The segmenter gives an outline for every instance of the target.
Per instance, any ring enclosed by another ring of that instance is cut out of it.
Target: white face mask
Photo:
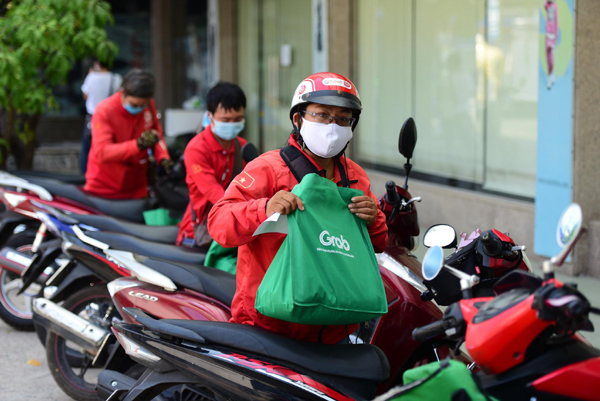
[[[341,152],[351,139],[353,135],[351,127],[343,127],[334,123],[326,124],[308,121],[303,118],[303,123],[300,129],[300,133],[306,145],[311,152],[320,157],[325,158],[332,158]]]

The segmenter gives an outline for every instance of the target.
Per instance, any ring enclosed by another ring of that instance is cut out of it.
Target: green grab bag
[[[404,385],[395,387],[378,397],[373,401],[420,401],[425,400],[458,401],[466,400],[479,401],[491,401],[496,399],[487,395],[478,386],[473,376],[464,364],[458,361],[446,359],[439,362],[434,362],[405,371],[403,375]]]
[[[235,275],[236,272],[238,249],[237,247],[231,248],[227,248],[223,247],[215,241],[213,240],[207,253],[204,264],[206,266],[215,268]]]
[[[288,216],[288,234],[269,267],[258,289],[255,304],[257,311],[266,316],[290,322],[315,325],[344,325],[362,322],[378,317],[387,312],[387,301],[376,258],[365,221],[350,213],[348,207],[352,197],[364,195],[361,190],[339,187],[331,181],[314,174],[309,174],[291,191],[304,202],[305,211],[297,210]]]

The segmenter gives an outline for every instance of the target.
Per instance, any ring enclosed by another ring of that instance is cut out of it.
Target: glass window
[[[357,14],[358,18],[358,73],[355,82],[358,88],[363,108],[353,144],[353,151],[363,160],[378,164],[401,167],[402,160],[398,157],[397,144],[399,130],[403,121],[413,114],[412,69],[413,62],[412,41],[412,0],[368,0],[358,2]]]
[[[357,0],[357,82],[364,108],[354,149],[358,159],[375,167],[400,168],[401,160],[396,150],[397,133],[403,121],[410,116],[415,118],[419,135],[414,157],[414,171],[424,177],[441,177],[449,183],[533,198],[535,194],[535,158],[537,123],[537,17],[537,0],[490,0],[485,2],[475,0]]]
[[[262,152],[284,146],[292,128],[289,118],[289,109],[293,93],[300,81],[312,72],[312,50],[311,27],[312,0],[281,1],[277,0],[250,0],[238,3],[238,34],[239,44],[238,48],[240,84],[249,99],[247,114],[246,136],[260,146]],[[291,58],[283,63],[281,59],[282,48],[291,50]],[[255,119],[256,114],[260,120]]]
[[[488,40],[485,49],[485,59],[487,63],[486,130],[486,178],[484,184],[485,189],[504,192],[534,198],[535,192],[537,141],[537,130],[539,18],[539,2],[535,0],[488,0]]]

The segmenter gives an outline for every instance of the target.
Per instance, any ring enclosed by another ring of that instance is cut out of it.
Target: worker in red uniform
[[[237,288],[232,304],[232,322],[254,325],[297,339],[327,343],[337,343],[343,340],[359,326],[329,326],[305,325],[286,322],[259,314],[255,308],[256,293],[264,275],[285,238],[285,234],[273,233],[252,236],[259,225],[275,212],[287,215],[298,209],[305,210],[302,201],[290,191],[298,182],[277,149],[264,154],[247,165],[243,172],[236,177],[223,196],[214,206],[209,214],[208,229],[213,238],[224,247],[238,247]],[[377,200],[371,191],[368,176],[361,167],[343,155],[358,121],[361,110],[361,104],[358,93],[353,83],[341,75],[332,73],[317,73],[308,77],[299,84],[294,94],[290,110],[293,132],[288,140],[289,145],[301,151],[324,177],[340,184],[346,176],[351,188],[361,189],[365,195],[353,198],[348,210],[367,222],[368,230],[375,252],[382,252],[387,244],[387,228],[384,215],[379,209]]]
[[[152,151],[157,161],[167,169],[172,165],[163,136],[162,128],[159,123],[153,98],[155,83],[151,73],[139,70],[133,70],[124,76],[121,90],[98,104],[91,121],[92,129],[92,142],[89,157],[84,190],[96,196],[113,199],[139,199],[148,195],[147,182],[148,152]]]
[[[190,203],[180,224],[180,230],[176,244],[192,247],[196,246],[194,239],[194,225],[205,223],[206,215],[210,209],[224,194],[233,177],[235,157],[241,159],[241,154],[236,154],[234,141],[238,141],[240,150],[247,141],[237,135],[244,129],[246,98],[244,93],[238,85],[226,82],[220,82],[210,89],[207,95],[207,106],[209,125],[189,142],[184,153],[184,161],[186,168],[186,181],[189,191]],[[196,219],[192,218],[192,206],[194,213]]]

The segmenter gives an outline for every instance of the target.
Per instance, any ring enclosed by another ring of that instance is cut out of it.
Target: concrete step
[[[75,174],[79,174],[79,159],[81,143],[79,142],[62,142],[60,143],[56,143],[44,145],[37,148],[34,155],[33,166],[33,170],[40,171],[44,171],[60,173]]]

